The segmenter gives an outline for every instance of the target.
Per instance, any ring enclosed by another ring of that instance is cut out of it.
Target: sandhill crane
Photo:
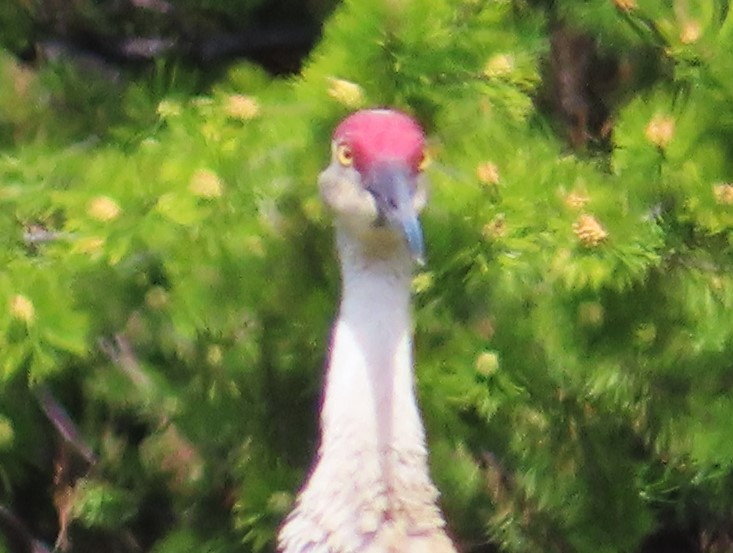
[[[437,503],[439,493],[429,477],[424,431],[414,391],[410,286],[414,264],[422,263],[424,246],[418,215],[427,200],[422,169],[426,159],[423,129],[410,117],[394,110],[376,109],[356,112],[340,123],[333,134],[331,163],[319,176],[320,195],[333,215],[342,276],[342,297],[332,337],[321,416],[321,439],[316,464],[278,536],[278,549],[284,553],[456,553],[445,531],[445,523]]]

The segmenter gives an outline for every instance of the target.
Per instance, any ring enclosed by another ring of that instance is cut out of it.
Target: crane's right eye
[[[351,148],[347,145],[342,143],[336,146],[336,157],[338,161],[342,166],[346,167],[350,167],[353,163],[353,154]]]

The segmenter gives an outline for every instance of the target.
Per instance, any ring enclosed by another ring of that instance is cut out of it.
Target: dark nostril
[[[386,197],[378,191],[370,189],[370,192],[378,204],[386,205],[389,208],[395,210],[399,207],[396,199],[388,196]]]

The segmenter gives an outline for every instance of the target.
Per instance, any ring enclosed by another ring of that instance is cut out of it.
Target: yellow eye
[[[350,148],[345,144],[338,144],[336,147],[336,157],[338,161],[342,166],[347,167],[351,166],[353,163],[353,154]]]
[[[422,156],[418,164],[418,170],[421,172],[425,170],[430,164],[432,160],[428,152],[427,151],[423,151]]]

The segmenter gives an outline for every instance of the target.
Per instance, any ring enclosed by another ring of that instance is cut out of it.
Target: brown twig
[[[113,339],[101,338],[97,341],[100,348],[116,366],[122,370],[123,372],[137,388],[144,392],[149,392],[153,385],[149,377],[143,372],[127,337],[118,333]]]
[[[51,393],[47,386],[43,385],[38,385],[34,391],[37,400],[41,408],[56,430],[66,443],[72,446],[77,453],[90,465],[96,464],[98,459],[91,447],[83,438],[77,426],[72,420],[68,414]]]

